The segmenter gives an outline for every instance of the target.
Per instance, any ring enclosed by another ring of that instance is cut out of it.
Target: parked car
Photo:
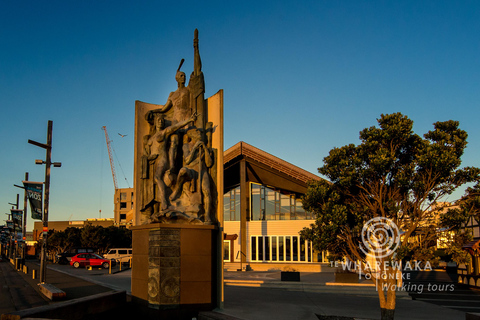
[[[114,259],[124,263],[128,262],[132,257],[132,248],[111,248],[107,253],[103,255],[106,259]]]
[[[76,268],[88,266],[91,266],[102,267],[106,269],[109,268],[109,265],[115,266],[116,262],[113,260],[106,259],[103,257],[97,254],[91,253],[80,253],[82,254],[78,254],[71,258],[70,265]]]
[[[60,254],[56,254],[57,263],[62,264],[66,264],[70,263],[71,258],[76,255],[80,253],[94,253],[95,250],[92,248],[73,248]]]

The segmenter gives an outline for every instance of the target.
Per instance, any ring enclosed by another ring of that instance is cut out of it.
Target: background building
[[[133,222],[134,212],[134,199],[135,201],[134,192],[134,188],[120,188],[115,190],[114,201],[114,220],[116,226],[131,226]]]
[[[282,269],[288,266],[303,270],[319,270],[318,254],[313,252],[312,242],[302,240],[299,235],[299,231],[313,223],[315,218],[303,209],[300,198],[306,192],[308,181],[322,179],[317,176],[248,144],[244,142],[240,142],[224,152],[224,261],[227,269],[245,268],[246,264],[254,270]]]

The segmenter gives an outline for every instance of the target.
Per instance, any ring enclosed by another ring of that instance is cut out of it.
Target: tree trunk
[[[381,308],[381,319],[384,320],[392,320],[394,319],[394,315],[395,309],[387,309]]]
[[[379,279],[376,280],[376,288],[378,292],[381,311],[381,320],[393,320],[394,316],[396,301],[396,293],[397,287],[396,270],[389,269],[381,271],[383,272]]]

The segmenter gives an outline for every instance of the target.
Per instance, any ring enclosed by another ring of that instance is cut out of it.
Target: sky
[[[133,187],[134,112],[136,100],[163,105],[170,92],[176,90],[175,73],[181,59],[186,59],[182,69],[188,75],[193,69],[193,36],[195,27],[199,29],[199,45],[206,85],[206,98],[224,89],[224,149],[243,141],[315,174],[332,148],[359,142],[359,131],[376,124],[381,114],[401,112],[414,121],[414,131],[421,136],[432,128],[435,121],[457,120],[469,135],[467,148],[463,157],[462,166],[479,166],[480,150],[480,40],[480,3],[476,1],[321,1],[95,1],[91,0],[67,1],[1,0],[0,5],[0,147],[0,213],[8,213],[18,194],[23,209],[23,190],[18,188],[28,171],[31,181],[44,181],[45,166],[35,164],[35,159],[45,159],[45,150],[27,143],[28,139],[46,143],[48,119],[53,121],[52,161],[61,162],[63,167],[51,169],[49,220],[83,220],[89,218],[113,218],[113,199],[114,189],[103,126],[106,126],[113,148],[118,187]],[[33,229],[33,221],[28,219],[27,230]],[[461,192],[453,195],[450,201],[461,196]]]

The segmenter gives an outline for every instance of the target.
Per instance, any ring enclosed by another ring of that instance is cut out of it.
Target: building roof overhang
[[[310,180],[320,180],[320,177],[296,166],[290,163],[272,155],[245,142],[241,141],[236,144],[224,152],[224,165],[235,161],[240,158],[246,158],[248,159],[269,167],[281,173],[307,184]]]

